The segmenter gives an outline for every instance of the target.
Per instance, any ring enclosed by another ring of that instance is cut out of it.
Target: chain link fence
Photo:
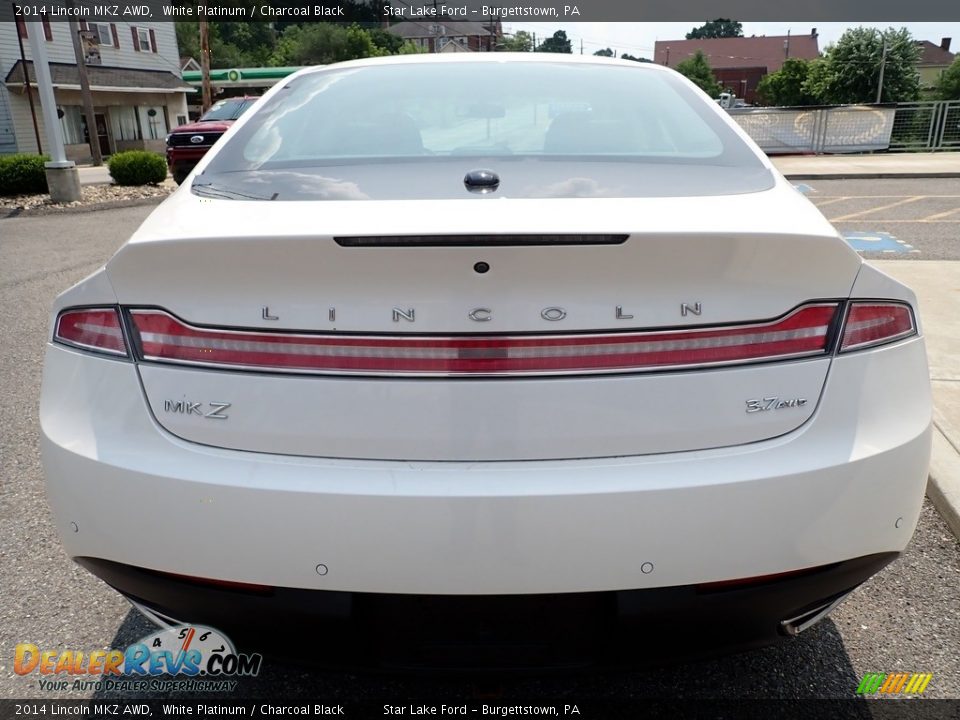
[[[883,151],[908,151],[960,150],[960,101],[878,105],[788,108],[730,108],[729,113],[767,154],[790,153],[841,153]]]

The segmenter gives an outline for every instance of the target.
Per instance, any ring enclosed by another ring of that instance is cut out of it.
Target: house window
[[[103,23],[89,23],[89,29],[93,34],[100,46],[114,46],[110,25]]]
[[[164,110],[162,106],[151,106],[139,108],[144,139],[150,139],[155,140],[164,138],[168,132],[164,114]]]
[[[65,144],[82,144],[86,142],[84,138],[84,125],[82,109],[80,106],[62,106],[60,109],[63,113],[60,119]]]
[[[113,125],[114,136],[116,140],[137,140],[141,139],[137,122],[136,112],[136,108],[132,106],[113,107],[110,114]]]
[[[135,27],[132,28],[134,36],[134,49],[139,52],[151,52],[151,39],[149,30],[146,28]]]

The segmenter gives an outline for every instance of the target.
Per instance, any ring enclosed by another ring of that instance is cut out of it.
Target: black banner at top
[[[768,0],[673,0],[669,2],[644,2],[636,0],[421,0],[206,0],[125,0],[117,3],[88,0],[17,1],[13,4],[0,3],[0,21],[8,21],[14,11],[25,20],[69,20],[72,16],[88,20],[135,19],[154,21],[200,20],[247,22],[331,21],[335,22],[382,23],[409,20],[422,21],[442,17],[448,20],[520,22],[687,21],[691,22],[723,17],[753,22],[803,22],[834,21],[885,23],[931,21],[960,21],[960,0],[914,0],[908,4],[900,0],[809,0],[804,3],[781,3]]]

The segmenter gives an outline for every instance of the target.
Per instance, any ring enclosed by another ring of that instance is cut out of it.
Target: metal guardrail
[[[960,101],[946,101],[876,105],[779,108],[730,108],[729,113],[767,154],[788,153],[841,153],[883,151],[911,151],[960,150]]]
[[[910,151],[960,150],[960,100],[940,102],[902,103],[897,105],[889,151]]]

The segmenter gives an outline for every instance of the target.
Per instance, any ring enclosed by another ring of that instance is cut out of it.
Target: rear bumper
[[[746,586],[716,588],[691,586],[589,593],[488,596],[390,595],[278,588],[250,591],[214,587],[104,560],[77,557],[79,563],[143,608],[169,618],[186,618],[226,631],[242,651],[258,651],[327,664],[404,669],[470,669],[573,668],[596,664],[644,665],[766,645],[792,633],[784,621],[800,617],[818,619],[825,610],[898,556],[894,553],[880,553]]]
[[[67,554],[192,576],[309,590],[422,595],[565,594],[685,586],[817,567],[878,553],[902,552],[912,535],[923,499],[930,451],[930,397],[922,338],[873,351],[836,358],[815,416],[797,431],[768,441],[714,450],[641,456],[558,461],[456,463],[331,460],[217,449],[184,441],[162,430],[149,412],[134,364],[95,357],[54,345],[47,350],[40,412],[42,452],[50,502]]]

